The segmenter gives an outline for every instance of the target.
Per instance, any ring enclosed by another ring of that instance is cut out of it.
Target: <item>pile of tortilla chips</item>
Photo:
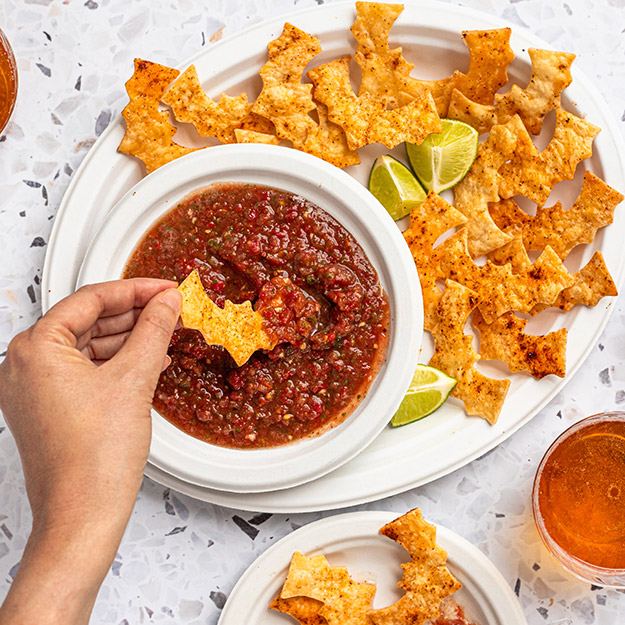
[[[491,94],[490,100],[471,99],[456,88],[452,90],[447,115],[473,125],[480,132],[488,132],[466,177],[453,189],[453,206],[434,194],[413,210],[405,237],[419,271],[424,301],[425,326],[434,339],[434,355],[429,363],[458,380],[452,394],[463,401],[467,414],[481,416],[491,424],[497,421],[511,380],[486,377],[475,366],[481,360],[501,360],[510,372],[522,372],[539,379],[547,375],[565,376],[567,330],[563,328],[539,337],[524,331],[529,319],[549,307],[567,311],[578,305],[595,306],[602,297],[616,295],[616,288],[599,250],[578,272],[571,273],[563,262],[575,246],[592,243],[598,230],[613,222],[614,210],[624,196],[587,170],[576,201],[566,210],[560,203],[544,206],[556,184],[573,179],[579,163],[592,155],[592,143],[600,129],[561,107],[560,95],[571,81],[570,68],[574,55],[543,50],[529,50],[533,72],[527,88],[514,85],[503,94]],[[554,112],[555,130],[545,149],[538,151],[531,136],[540,132],[547,113]],[[525,197],[536,204],[535,216],[523,210],[513,197]],[[473,336],[464,332],[469,317],[479,340],[479,352],[473,347]]]
[[[375,142],[391,148],[403,142],[419,143],[441,129],[439,115],[461,120],[488,134],[479,146],[476,159],[465,178],[454,188],[453,206],[434,194],[413,211],[405,236],[420,274],[425,310],[425,326],[435,340],[432,364],[458,380],[453,394],[463,401],[467,412],[495,424],[509,387],[509,380],[488,378],[475,367],[481,359],[503,361],[510,372],[524,372],[536,377],[565,374],[566,329],[536,337],[525,332],[526,320],[517,315],[535,316],[548,307],[568,311],[577,306],[595,306],[602,297],[615,295],[617,290],[599,250],[580,270],[571,273],[563,262],[575,246],[592,243],[598,230],[612,223],[614,211],[624,196],[588,171],[572,207],[544,206],[556,184],[573,179],[578,165],[592,155],[592,145],[599,128],[563,108],[560,96],[572,80],[573,53],[529,49],[532,71],[528,84],[507,86],[509,65],[513,60],[509,28],[461,33],[468,50],[468,69],[437,80],[422,80],[411,75],[414,67],[403,55],[402,48],[389,46],[391,29],[404,7],[399,4],[356,2],[356,16],[352,29],[356,52],[307,69],[321,51],[319,39],[287,23],[279,37],[268,44],[268,57],[260,72],[262,88],[252,103],[244,93],[214,100],[204,92],[193,65],[182,72],[138,59],[134,74],[126,85],[130,100],[123,112],[127,130],[118,149],[143,161],[148,172],[195,149],[179,145],[172,139],[177,129],[159,103],[168,104],[176,121],[193,124],[198,134],[225,142],[283,144],[313,154],[342,168],[359,163],[359,148]],[[538,150],[531,135],[539,134],[549,113],[555,118],[555,129],[545,149]],[[513,197],[525,197],[537,205],[534,216],[521,208]],[[480,340],[480,353],[473,348],[473,336],[463,331],[469,317]],[[357,91],[352,86],[354,61],[361,77]],[[265,339],[256,333],[247,347],[262,346]],[[437,246],[438,238],[452,234]]]
[[[279,595],[271,602],[270,607],[291,617],[302,625],[421,625],[437,618],[440,614],[442,602],[460,588],[461,584],[447,569],[447,553],[436,544],[436,528],[424,520],[419,509],[415,509],[382,527],[379,533],[401,544],[412,559],[402,565],[403,575],[397,586],[405,592],[401,598],[391,605],[380,609],[373,609],[373,600],[376,590],[375,584],[355,581],[344,567],[331,567],[324,555],[307,556],[299,552],[293,554],[287,576]]]
[[[472,114],[492,120],[508,117],[528,99],[534,103],[530,113],[537,117],[558,94],[545,93],[538,78],[525,92],[513,93],[491,110],[491,103],[496,93],[507,81],[507,67],[514,57],[509,44],[510,28],[485,31],[468,31],[461,33],[469,53],[467,72],[455,71],[451,76],[431,81],[411,77],[413,65],[404,58],[401,47],[391,48],[389,42],[391,28],[403,9],[401,4],[358,2],[352,32],[356,45],[354,57],[346,56],[306,69],[322,50],[318,38],[287,22],[280,36],[269,43],[267,61],[260,70],[262,88],[252,103],[246,94],[221,95],[215,100],[204,91],[193,65],[180,74],[177,70],[137,58],[133,75],[126,85],[130,101],[123,113],[127,131],[119,147],[120,151],[140,159],[148,172],[195,149],[177,144],[173,139],[176,129],[167,111],[160,109],[159,103],[167,105],[177,122],[192,124],[200,137],[212,137],[223,143],[247,143],[284,144],[317,156],[339,167],[345,167],[359,163],[358,149],[372,143],[381,143],[390,149],[405,141],[418,143],[441,128],[439,115],[445,116],[453,102],[456,108],[466,103],[477,108]],[[354,62],[362,75],[357,93],[351,86]]]

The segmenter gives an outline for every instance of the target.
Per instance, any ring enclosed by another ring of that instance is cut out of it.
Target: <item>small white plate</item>
[[[245,572],[234,587],[222,612],[218,625],[289,625],[292,621],[286,616],[269,609],[268,604],[278,593],[285,579],[292,554],[296,550],[307,554],[324,553],[332,566],[346,566],[355,580],[375,583],[377,587],[373,606],[378,609],[395,601],[402,595],[396,585],[402,574],[400,564],[409,560],[407,553],[397,543],[379,534],[379,529],[396,517],[396,513],[367,511],[339,515],[321,520],[302,527],[279,541],[258,558]],[[501,574],[484,554],[463,538],[446,528],[437,526],[437,543],[448,552],[449,569],[463,583],[463,588],[454,595],[454,599],[464,608],[466,616],[478,625],[526,625],[526,621],[516,597]]]
[[[375,268],[388,296],[391,315],[389,341],[386,359],[366,395],[356,409],[343,423],[321,435],[276,448],[244,450],[224,448],[201,441],[186,434],[153,411],[153,432],[149,460],[151,464],[186,482],[218,490],[240,493],[253,493],[290,488],[313,480],[341,466],[369,445],[387,424],[401,401],[416,367],[423,331],[423,312],[418,277],[412,257],[392,219],[381,205],[360,183],[343,171],[313,156],[287,148],[256,144],[219,146],[192,153],[160,168],[139,182],[114,207],[88,249],[78,279],[78,285],[119,278],[132,251],[152,225],[188,194],[217,182],[246,182],[273,186],[303,196],[328,212],[354,236]]]

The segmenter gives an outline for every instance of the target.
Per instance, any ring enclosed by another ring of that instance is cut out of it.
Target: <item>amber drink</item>
[[[537,528],[547,548],[570,572],[585,580],[598,585],[625,588],[625,412],[612,412],[593,416],[579,422],[567,430],[554,442],[545,455],[538,469],[533,489],[533,507]]]
[[[3,32],[0,29],[0,133],[4,129],[12,113],[17,95],[17,70],[15,60],[10,46]]]

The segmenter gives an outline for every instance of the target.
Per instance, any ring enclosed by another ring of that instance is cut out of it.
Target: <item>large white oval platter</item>
[[[284,537],[259,557],[244,573],[230,594],[219,621],[219,625],[285,625],[291,622],[288,617],[270,610],[267,605],[278,593],[285,579],[292,554],[297,551],[307,554],[324,553],[332,566],[346,566],[355,580],[375,583],[377,587],[374,599],[374,609],[391,604],[401,596],[395,584],[401,575],[401,564],[409,559],[407,553],[396,543],[378,533],[381,527],[395,518],[396,513],[368,511],[338,515],[309,524]],[[479,625],[527,625],[516,597],[501,574],[482,552],[454,532],[439,526],[437,530],[437,543],[448,552],[448,567],[464,586],[453,597],[465,610],[466,616]]]
[[[234,508],[280,512],[296,512],[346,507],[398,493],[439,478],[489,451],[530,420],[563,387],[593,348],[611,313],[614,300],[607,298],[592,309],[578,308],[565,315],[547,314],[539,315],[539,332],[566,325],[569,329],[566,379],[548,377],[539,382],[516,374],[497,425],[491,426],[479,419],[466,417],[459,402],[451,401],[433,415],[418,423],[393,430],[387,428],[363,453],[338,470],[309,484],[279,492],[242,495],[221,492],[190,485],[148,465],[146,474],[161,483],[195,497]],[[42,295],[44,310],[74,289],[79,268],[90,240],[116,201],[142,177],[140,165],[115,151],[124,131],[119,118],[98,140],[75,175],[57,215],[44,268]],[[256,73],[266,58],[265,44],[279,34],[286,19],[319,37],[324,50],[318,60],[322,61],[354,50],[349,28],[355,15],[352,2],[307,10],[255,26],[207,49],[180,67],[194,61],[201,80],[209,94],[248,92],[253,99],[261,86]],[[508,25],[500,20],[474,10],[431,2],[408,3],[393,30],[391,43],[402,45],[408,59],[416,63],[414,74],[427,78],[448,75],[453,68],[466,67],[467,55],[459,33],[464,29],[494,28]],[[582,114],[603,129],[595,141],[595,155],[585,164],[619,190],[625,189],[625,159],[616,122],[593,84],[574,67],[574,80],[562,102],[567,109]],[[594,245],[577,249],[566,262],[573,271],[589,259],[595,249],[600,249],[618,285],[622,283],[625,254],[621,236],[625,227],[625,213],[619,208],[613,225],[599,232]],[[515,25],[511,43],[517,56],[510,68],[510,78],[523,84],[530,75],[527,47],[549,47],[546,43]],[[348,171],[365,184],[372,159],[384,150],[375,145],[360,152],[364,163]],[[574,181],[560,184],[551,199],[561,199],[568,207],[580,188],[581,166]],[[421,361],[428,361],[427,344]],[[482,370],[499,374],[492,366]]]

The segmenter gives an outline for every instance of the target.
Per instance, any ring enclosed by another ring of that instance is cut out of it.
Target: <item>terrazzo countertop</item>
[[[15,115],[0,140],[0,354],[13,334],[29,325],[40,313],[40,278],[50,229],[63,194],[82,158],[124,104],[123,86],[136,54],[174,65],[213,42],[258,21],[299,8],[324,4],[322,0],[53,0],[1,0],[0,23],[13,45],[19,62],[20,90]],[[460,533],[491,558],[518,596],[530,625],[619,625],[625,622],[625,593],[588,586],[563,572],[542,547],[531,520],[530,489],[538,461],[554,436],[583,416],[625,404],[625,315],[622,298],[605,332],[579,373],[572,378],[565,390],[528,425],[495,450],[453,474],[414,491],[355,509],[384,509],[402,512],[419,505],[427,517]],[[251,514],[212,506],[172,492],[146,479],[121,547],[97,601],[91,623],[130,625],[141,623],[184,624],[215,624],[230,590],[246,567],[271,544],[296,528],[331,513],[292,515]],[[615,118],[625,120],[625,0],[467,0],[458,4],[478,8],[527,27],[559,49],[577,52],[577,64],[600,85]],[[12,439],[0,418],[0,598],[9,589],[31,524],[18,456]]]

